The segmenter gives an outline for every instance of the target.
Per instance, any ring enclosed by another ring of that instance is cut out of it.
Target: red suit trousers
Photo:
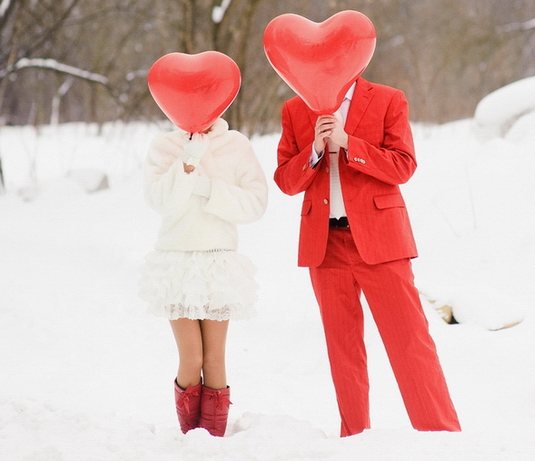
[[[364,320],[360,297],[364,293],[384,345],[412,425],[416,429],[422,431],[460,431],[460,425],[447,386],[437,354],[435,344],[428,331],[428,325],[414,281],[410,259],[405,259],[374,265],[366,264],[361,258],[348,228],[330,228],[326,258],[319,267],[310,268],[311,280],[320,309],[325,332],[329,360],[341,418],[341,437],[356,434],[370,427],[369,406],[369,385],[364,337]]]

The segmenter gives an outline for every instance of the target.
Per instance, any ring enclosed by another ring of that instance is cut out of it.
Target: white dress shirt
[[[329,159],[330,167],[329,171],[330,175],[330,218],[339,218],[346,215],[342,194],[339,172],[339,157],[340,147],[329,140],[327,146],[330,157]],[[354,92],[356,85],[356,81],[348,90],[342,103],[338,110],[333,115],[345,124],[349,108]],[[314,168],[324,155],[325,150],[318,154],[312,145],[312,152],[310,160],[310,165]]]

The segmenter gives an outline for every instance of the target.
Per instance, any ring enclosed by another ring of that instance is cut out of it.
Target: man
[[[450,397],[436,351],[413,279],[410,259],[418,256],[404,202],[398,186],[411,178],[416,166],[413,142],[408,116],[408,104],[402,91],[359,78],[349,90],[339,110],[334,115],[316,116],[300,98],[295,96],[284,104],[282,114],[282,134],[278,148],[278,165],[274,178],[281,190],[290,195],[305,192],[302,208],[298,262],[299,266],[309,267],[312,284],[319,305],[324,327],[331,370],[341,417],[341,437],[356,434],[370,427],[366,353],[363,337],[363,316],[360,297],[364,293],[384,344],[413,427],[422,431],[460,431],[460,425]]]

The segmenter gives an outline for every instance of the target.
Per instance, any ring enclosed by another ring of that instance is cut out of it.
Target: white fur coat
[[[258,220],[264,214],[267,204],[267,186],[265,176],[248,139],[240,133],[229,129],[227,122],[220,118],[215,123],[208,135],[209,141],[208,151],[204,154],[198,167],[190,175],[184,172],[182,159],[184,155],[183,146],[187,139],[187,133],[181,130],[161,134],[156,136],[151,145],[145,166],[144,185],[145,196],[149,205],[162,215],[162,224],[155,247],[158,250],[184,251],[222,249],[237,250],[238,242],[237,224],[248,223]],[[207,177],[212,186],[208,198],[195,192],[202,181],[206,182]]]

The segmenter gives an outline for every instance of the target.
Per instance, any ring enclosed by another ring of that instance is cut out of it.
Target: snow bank
[[[531,112],[535,112],[535,75],[512,83],[500,88],[484,97],[477,106],[474,117],[478,131],[481,137],[485,138],[505,135],[517,119]]]

